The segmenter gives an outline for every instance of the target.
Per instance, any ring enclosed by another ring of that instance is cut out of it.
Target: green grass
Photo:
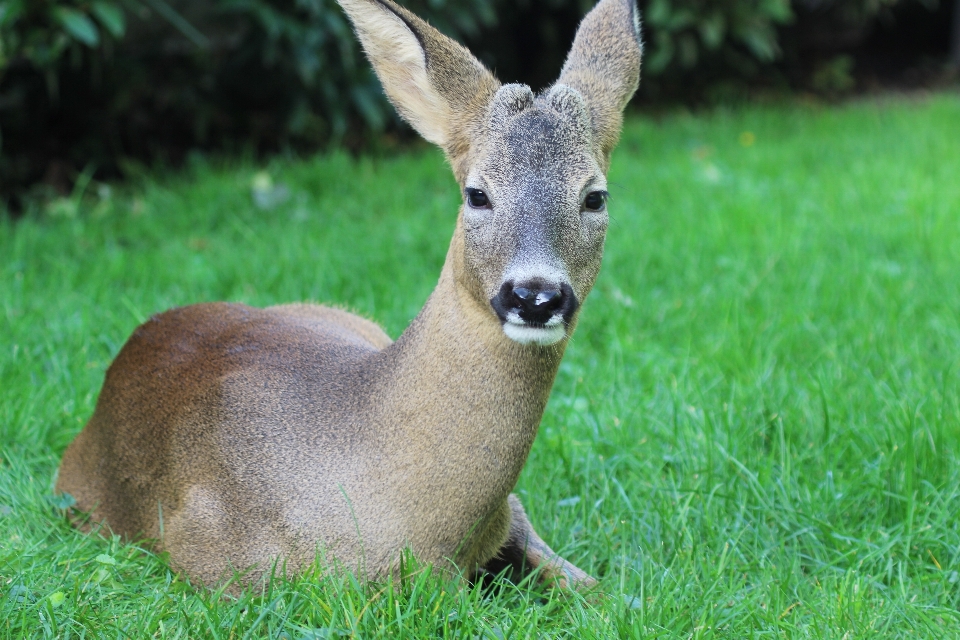
[[[264,305],[293,300],[335,301],[376,319],[395,337],[418,311],[439,274],[460,197],[439,153],[426,149],[395,158],[353,160],[343,155],[271,162],[267,170],[292,192],[287,203],[263,212],[251,203],[252,163],[211,166],[200,159],[183,174],[150,180],[109,197],[87,196],[74,218],[35,214],[15,224],[0,221],[0,628],[2,636],[173,637],[482,637],[793,638],[960,638],[960,98],[956,94],[837,107],[783,106],[629,120],[611,172],[612,214],[605,265],[560,372],[535,448],[517,488],[536,527],[552,546],[600,579],[605,597],[585,598],[523,586],[481,590],[415,572],[388,585],[360,585],[347,576],[310,575],[233,599],[187,585],[153,554],[135,545],[73,531],[50,499],[58,457],[91,414],[105,368],[137,323],[167,307],[220,298]],[[65,201],[50,210],[71,213]]]

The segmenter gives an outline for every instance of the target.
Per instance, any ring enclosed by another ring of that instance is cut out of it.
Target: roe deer
[[[93,416],[64,454],[56,489],[74,495],[78,507],[119,534],[153,537],[178,571],[212,586],[245,569],[245,582],[260,579],[278,557],[295,573],[314,560],[319,549],[339,565],[371,580],[388,576],[407,547],[423,562],[468,570],[527,567],[564,586],[592,585],[595,580],[553,552],[532,528],[513,489],[533,443],[565,346],[600,268],[607,223],[605,174],[621,128],[622,111],[638,85],[642,50],[635,0],[603,0],[583,19],[558,82],[536,96],[527,85],[502,84],[465,49],[390,0],[340,0],[391,102],[420,135],[443,148],[465,197],[438,284],[420,313],[395,343],[374,323],[338,309],[297,303],[261,309],[226,303],[198,304],[161,313],[136,329],[108,370]]]

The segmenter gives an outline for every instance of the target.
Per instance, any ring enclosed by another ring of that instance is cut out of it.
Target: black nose
[[[536,281],[526,282],[517,284],[508,280],[501,287],[498,293],[490,302],[502,321],[506,321],[509,314],[514,313],[525,322],[535,326],[541,326],[559,313],[563,318],[564,322],[568,322],[577,306],[576,296],[569,284],[552,285]]]

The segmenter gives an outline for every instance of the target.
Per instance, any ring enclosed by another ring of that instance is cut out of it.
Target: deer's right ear
[[[490,100],[499,87],[499,82],[467,49],[445,36],[418,17],[390,0],[338,0],[352,22],[364,49],[389,98],[404,119],[414,127],[423,137],[444,149],[456,167],[457,156],[466,152],[473,128],[481,123]]]

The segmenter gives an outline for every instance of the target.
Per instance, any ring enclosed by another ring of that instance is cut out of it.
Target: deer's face
[[[591,289],[600,268],[608,217],[606,210],[606,179],[594,154],[588,109],[577,90],[558,84],[537,99],[526,85],[505,85],[494,95],[481,139],[473,145],[474,158],[463,185],[462,227],[464,234],[464,267],[472,289],[488,303],[507,337],[519,343],[549,345],[566,338],[581,304]]]
[[[607,222],[605,171],[619,135],[623,110],[638,86],[642,49],[636,0],[602,0],[584,17],[556,85],[536,98],[527,86],[502,84],[466,50],[391,0],[338,0],[350,16],[389,98],[424,138],[443,147],[465,195],[453,253],[454,277],[501,325],[506,336],[520,343],[548,345],[564,340],[574,325],[579,306],[591,289],[599,270]]]

